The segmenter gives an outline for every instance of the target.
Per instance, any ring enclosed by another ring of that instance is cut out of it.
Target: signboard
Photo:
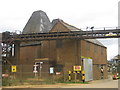
[[[50,67],[50,74],[53,74],[54,72],[54,67]]]
[[[33,72],[36,73],[38,72],[38,65],[34,65],[33,68]]]
[[[73,70],[76,71],[81,71],[81,66],[73,66]]]
[[[60,72],[56,72],[56,75],[60,75],[62,73]]]
[[[11,70],[12,72],[16,72],[17,70],[15,65],[14,64],[11,68]]]

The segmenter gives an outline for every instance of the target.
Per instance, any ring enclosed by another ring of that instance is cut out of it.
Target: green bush
[[[44,84],[55,84],[57,82],[53,79],[55,78],[46,78],[48,79],[44,79]]]
[[[2,78],[2,86],[11,86],[11,80],[8,78]]]
[[[2,86],[12,86],[21,85],[22,84],[21,80],[17,79],[6,78],[2,78]]]
[[[57,83],[63,83],[64,81],[64,76],[62,76],[58,78],[55,80]]]

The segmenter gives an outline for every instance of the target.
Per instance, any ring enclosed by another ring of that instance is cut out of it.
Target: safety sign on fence
[[[38,72],[38,67],[39,69],[38,65],[33,65],[33,72],[36,73]]]
[[[14,64],[12,67],[11,65],[11,70],[12,72],[16,72],[17,70],[16,66]]]
[[[76,71],[81,71],[81,66],[73,66],[73,70]]]

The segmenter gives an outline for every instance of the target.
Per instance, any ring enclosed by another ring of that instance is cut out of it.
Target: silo
[[[49,31],[51,28],[51,24],[49,19],[47,15],[44,11],[38,10],[39,11],[34,11],[31,16],[24,28],[23,30],[23,34],[32,33],[40,33],[49,32]]]

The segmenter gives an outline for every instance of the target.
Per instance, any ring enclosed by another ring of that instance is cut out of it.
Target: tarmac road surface
[[[107,79],[105,80],[101,80],[93,81],[89,84],[84,84],[72,86],[67,87],[69,86],[61,87],[64,88],[118,88],[118,80]]]

